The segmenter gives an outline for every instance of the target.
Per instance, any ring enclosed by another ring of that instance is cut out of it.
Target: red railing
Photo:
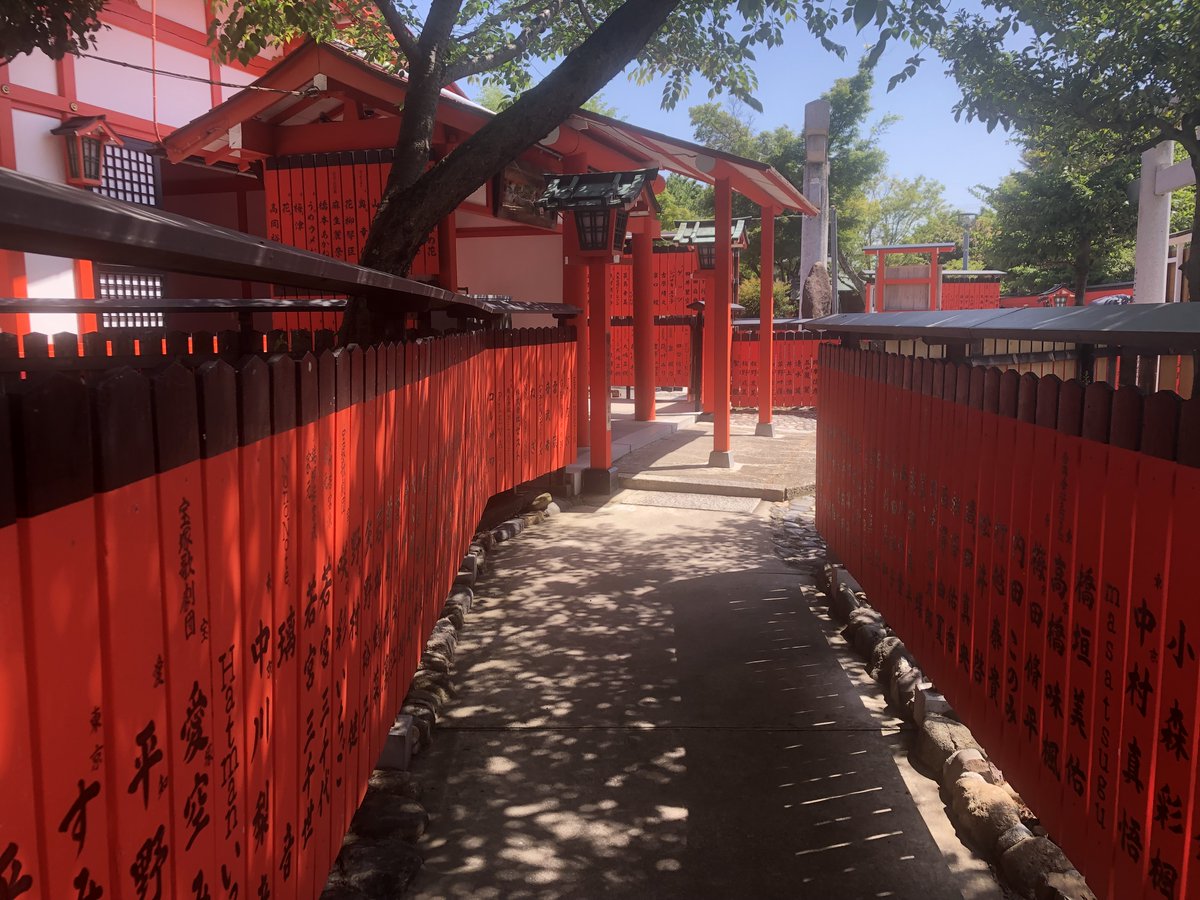
[[[818,428],[818,528],[995,760],[1102,898],[1200,896],[1200,861],[1197,857],[1197,704],[1200,685],[1200,561],[1190,527],[1200,500],[1200,406],[1165,391],[1145,398],[1134,389],[1076,382],[828,346],[821,348],[822,405]]]
[[[5,641],[0,660],[0,787],[0,896],[56,897],[317,897],[487,500],[493,494],[562,466],[573,459],[574,344],[569,328],[468,333],[399,344],[303,355],[169,365],[150,376],[125,367],[88,381],[62,373],[18,378],[0,405],[0,561],[8,580],[0,602]]]

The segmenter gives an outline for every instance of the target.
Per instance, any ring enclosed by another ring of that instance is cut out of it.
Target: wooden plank
[[[110,869],[110,844],[119,838],[108,829],[106,815],[129,784],[116,779],[130,735],[121,735],[105,709],[102,676],[101,620],[97,583],[98,566],[93,489],[92,428],[86,388],[78,381],[60,375],[29,383],[13,398],[18,524],[21,548],[21,579],[26,591],[23,600],[32,691],[30,706],[36,728],[34,736],[42,833],[39,843],[44,858],[42,896],[70,896],[76,880],[114,891],[120,875]],[[17,860],[27,874],[34,871],[38,864],[19,846]]]
[[[221,819],[217,812],[219,775],[215,766],[217,699],[213,690],[210,645],[200,627],[209,621],[207,546],[197,389],[192,371],[175,362],[152,378],[156,463],[156,507],[162,539],[159,550],[166,649],[170,676],[167,683],[171,738],[169,744],[174,828],[173,863],[175,895],[186,896],[217,888],[220,882],[216,856],[216,835]]]
[[[247,725],[243,761],[246,773],[246,833],[245,848],[248,890],[259,896],[271,890],[274,880],[273,790],[294,790],[294,783],[282,783],[275,772],[275,728],[277,708],[272,660],[276,626],[273,597],[273,562],[275,549],[272,543],[273,507],[270,373],[264,359],[254,356],[243,359],[237,369],[238,457],[238,482],[241,499],[241,581],[244,587],[241,645],[242,693]]]
[[[209,597],[209,620],[200,624],[201,638],[207,637],[210,646],[214,695],[215,815],[219,883],[225,892],[247,890],[246,845],[248,814],[245,761],[247,714],[241,685],[246,676],[243,664],[243,592],[240,542],[227,537],[238,534],[241,511],[238,487],[239,461],[235,370],[220,360],[204,363],[197,372],[200,395],[201,449]]]
[[[162,574],[157,565],[145,564],[160,559],[159,523],[156,508],[154,437],[150,385],[142,376],[130,370],[116,370],[94,384],[91,394],[94,413],[97,482],[96,510],[98,530],[101,639],[105,662],[105,715],[117,741],[107,749],[111,783],[121,788],[109,800],[114,873],[118,892],[151,896],[170,890],[173,849],[179,844],[171,814],[171,793],[175,774],[166,752],[177,730],[167,711],[167,663],[164,635]],[[191,788],[185,771],[174,793]]]
[[[301,493],[298,418],[297,363],[285,355],[274,355],[267,361],[270,374],[271,460],[270,522],[272,555],[270,587],[275,633],[271,672],[274,712],[272,735],[272,779],[276,787],[271,791],[271,827],[273,847],[272,896],[280,900],[297,897],[296,848],[298,832],[298,807],[296,799],[300,783],[301,728],[297,712],[300,698],[300,667],[297,638],[300,594],[299,573],[299,544],[305,539],[300,530]]]
[[[16,639],[10,640],[5,653],[0,656],[0,683],[6,686],[0,694],[0,732],[6,735],[6,752],[0,755],[0,783],[5,785],[7,800],[0,808],[0,851],[5,860],[0,873],[9,878],[13,890],[26,885],[35,894],[41,894],[48,877],[44,863],[42,838],[37,828],[41,792],[39,785],[40,772],[35,772],[35,743],[39,740],[36,698],[31,697],[33,655],[23,636],[26,632],[23,599],[27,594],[22,566],[14,481],[14,441],[9,401],[0,398],[0,565],[10,579],[8,591],[0,592],[0,616]],[[93,807],[98,830],[102,830],[102,800]]]

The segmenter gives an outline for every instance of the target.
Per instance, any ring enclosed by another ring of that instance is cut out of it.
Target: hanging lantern
[[[584,252],[606,251],[611,243],[612,232],[610,225],[611,214],[608,206],[595,208],[578,208],[573,211],[580,250]]]
[[[99,187],[103,181],[104,148],[109,142],[122,147],[124,142],[107,126],[104,115],[88,117],[79,117],[68,120],[50,132],[63,138],[66,160],[66,183],[81,187]]]
[[[716,232],[714,220],[701,220],[697,221],[677,221],[674,239],[677,244],[696,246],[699,270],[710,271],[715,270],[716,252]],[[746,219],[733,219],[731,223],[731,240],[730,245],[733,256],[733,268],[736,273],[740,251],[747,247]]]
[[[540,210],[569,212],[574,218],[578,241],[578,254],[585,257],[613,257],[613,262],[623,253],[630,213],[648,214],[657,208],[650,188],[658,170],[638,170],[629,172],[588,173],[573,175],[549,176],[546,190],[537,203]]]

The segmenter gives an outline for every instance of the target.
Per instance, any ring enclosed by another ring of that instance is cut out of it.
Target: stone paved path
[[[617,500],[598,510],[577,507],[503,545],[494,556],[497,572],[482,583],[458,651],[459,698],[438,727],[433,748],[415,764],[433,821],[421,848],[427,860],[410,893],[420,898],[986,898],[1002,896],[986,867],[968,853],[947,825],[934,783],[911,770],[903,751],[907,728],[890,714],[829,620],[812,609],[802,566],[813,554],[809,500],[759,507],[754,514],[622,504]]]

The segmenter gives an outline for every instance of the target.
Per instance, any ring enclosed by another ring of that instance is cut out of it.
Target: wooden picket
[[[0,765],[7,801],[0,810],[0,885],[5,896],[314,896],[319,893],[488,497],[570,462],[574,359],[571,328],[466,333],[313,355],[165,360],[153,372],[118,366],[99,376],[31,372],[6,382],[0,409],[0,558],[9,564],[10,588],[0,600],[10,637],[0,668],[5,686],[0,721],[9,738]]]
[[[818,429],[818,528],[1042,821],[1103,898],[1190,896],[1200,889],[1200,870],[1194,852],[1199,786],[1194,763],[1200,695],[1200,619],[1194,598],[1200,567],[1186,524],[1200,499],[1200,403],[1165,391],[1145,397],[1136,389],[979,369],[938,359],[914,359],[824,344],[819,350],[823,394]]]

